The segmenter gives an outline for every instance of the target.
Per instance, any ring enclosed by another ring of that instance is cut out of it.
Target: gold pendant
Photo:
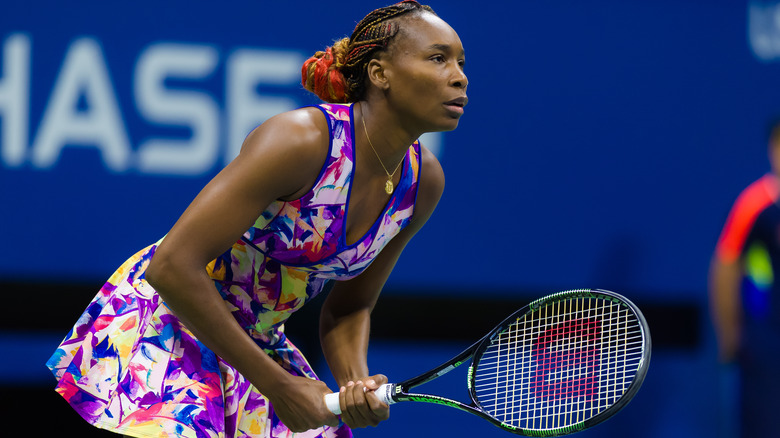
[[[394,189],[393,183],[392,180],[388,179],[386,182],[385,186],[385,190],[388,195],[392,194]]]

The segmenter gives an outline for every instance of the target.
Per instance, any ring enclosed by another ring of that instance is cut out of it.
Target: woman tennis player
[[[303,84],[327,103],[276,115],[249,134],[238,157],[224,168],[198,195],[163,239],[132,256],[111,276],[47,364],[59,381],[56,389],[80,415],[95,426],[131,436],[234,437],[279,437],[305,431],[304,437],[351,437],[350,428],[373,426],[388,418],[389,410],[371,391],[388,380],[384,375],[369,373],[366,359],[371,309],[403,248],[431,215],[442,193],[445,179],[439,162],[416,139],[425,132],[456,129],[466,103],[467,79],[463,71],[464,53],[457,33],[428,7],[410,0],[373,11],[360,22],[352,34],[307,61],[302,68]],[[320,324],[321,347],[340,390],[341,420],[327,409],[323,396],[332,391],[318,379],[298,349],[283,335],[283,322],[334,279],[336,283],[323,305]]]

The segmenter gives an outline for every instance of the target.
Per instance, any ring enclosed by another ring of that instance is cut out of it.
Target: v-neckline
[[[358,245],[366,240],[378,227],[390,208],[394,203],[398,194],[402,188],[402,183],[407,172],[409,151],[412,147],[414,143],[408,147],[403,160],[401,172],[398,185],[377,218],[369,228],[361,237],[351,244],[347,243],[347,239],[349,211],[351,196],[354,185],[357,165],[356,156],[356,151],[357,147],[356,143],[355,126],[354,103],[349,105],[351,145],[350,151],[351,155],[352,167],[350,174],[349,187],[347,197],[344,206],[344,212],[342,230],[340,238],[340,246],[346,248],[350,248]]]

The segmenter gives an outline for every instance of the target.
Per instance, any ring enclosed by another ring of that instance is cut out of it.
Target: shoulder
[[[427,148],[420,143],[420,156],[421,166],[418,184],[418,191],[417,200],[415,208],[415,218],[426,220],[432,213],[439,201],[443,193],[445,185],[445,177],[443,169],[436,156]]]
[[[421,179],[420,177],[421,190],[425,190],[429,194],[433,196],[440,197],[444,189],[445,181],[445,177],[443,169],[435,154],[422,144],[420,144],[421,166]]]
[[[267,120],[253,130],[246,138],[237,159],[258,166],[257,169],[267,169],[271,166],[278,177],[286,180],[287,193],[284,197],[294,199],[310,189],[326,160],[329,152],[330,140],[330,133],[327,120],[323,112],[315,107],[307,107],[279,114]]]
[[[754,226],[759,215],[776,202],[780,193],[780,185],[774,175],[768,174],[751,184],[741,192],[731,209],[718,241],[717,248],[717,254],[723,261],[732,261],[739,257],[745,242]]]
[[[741,192],[734,203],[731,213],[732,215],[754,217],[767,207],[775,202],[780,194],[780,184],[774,175],[768,174],[752,183]]]
[[[329,141],[329,130],[327,121],[322,111],[315,107],[306,107],[282,113],[272,117],[254,129],[247,137],[242,148],[242,153],[246,150],[250,152],[257,148],[270,148],[282,146],[287,149],[316,149]]]

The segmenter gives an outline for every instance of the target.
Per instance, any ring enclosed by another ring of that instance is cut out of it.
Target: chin
[[[456,119],[453,119],[448,123],[442,127],[439,131],[452,131],[456,129],[458,127],[459,123],[459,118],[454,118]]]
[[[441,132],[452,131],[456,129],[459,124],[460,116],[454,117],[450,114],[441,115],[437,118],[429,118],[423,126],[423,132]]]

